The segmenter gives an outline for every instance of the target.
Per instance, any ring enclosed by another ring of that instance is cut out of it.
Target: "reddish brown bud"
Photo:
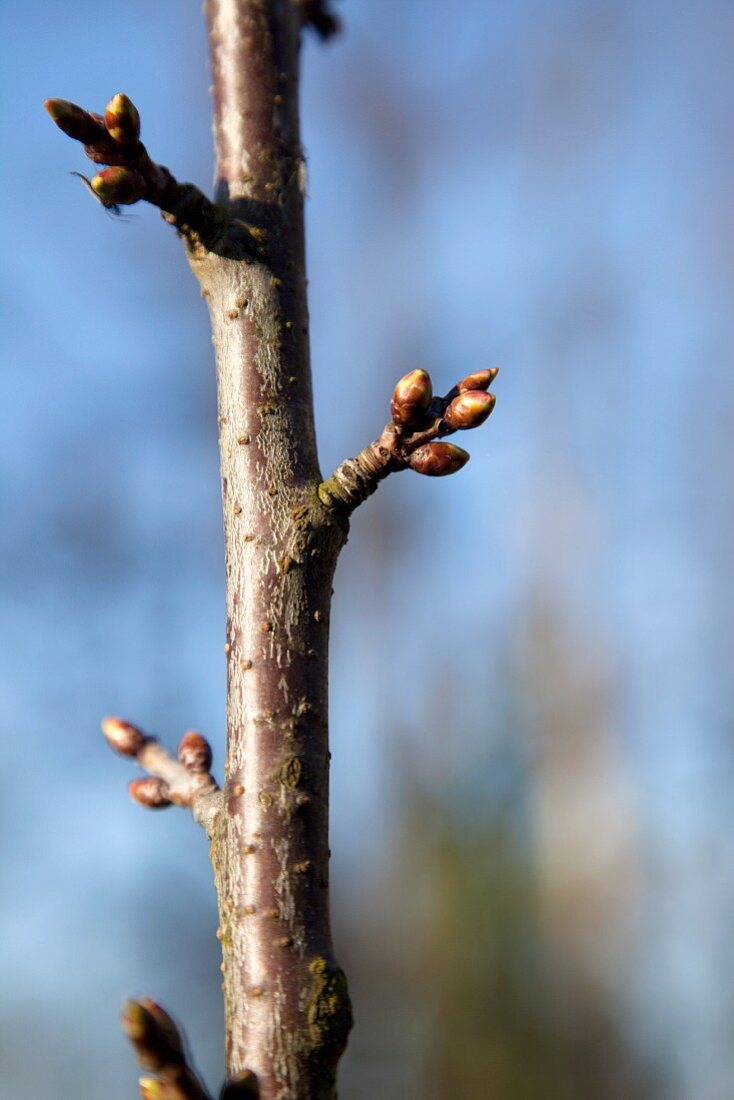
[[[461,380],[457,385],[456,389],[461,393],[469,391],[482,390],[487,390],[499,373],[499,368],[495,367],[487,369],[481,370],[470,375]]]
[[[178,760],[190,771],[196,773],[209,773],[212,761],[212,751],[208,742],[199,732],[189,731],[182,738],[178,748]]]
[[[95,116],[77,105],[62,99],[47,99],[44,104],[45,108],[52,119],[61,130],[69,136],[86,144],[93,144],[105,135],[105,129],[99,120],[99,116]]]
[[[133,780],[128,784],[128,791],[132,800],[149,809],[161,809],[172,805],[167,784],[161,779],[157,777],[146,777]]]
[[[184,1056],[184,1045],[182,1036],[173,1018],[156,1002],[149,998],[141,998],[138,1003],[147,1011],[154,1022],[157,1029],[158,1038],[161,1044],[165,1045],[172,1059],[183,1060]]]
[[[119,166],[107,168],[93,177],[91,181],[92,188],[105,205],[127,205],[137,202],[145,193],[147,185],[143,176],[135,170]]]
[[[400,379],[394,390],[391,403],[391,415],[395,424],[405,427],[409,427],[415,425],[425,413],[430,405],[432,398],[432,386],[430,376],[423,370],[417,369],[410,372]]]
[[[496,399],[494,395],[480,390],[473,390],[462,393],[452,401],[443,414],[443,418],[450,427],[456,430],[463,430],[475,428],[481,425],[491,413],[495,405]]]
[[[119,717],[105,717],[101,723],[101,727],[108,744],[117,752],[124,756],[135,757],[146,742],[150,739],[137,727]]]
[[[245,1070],[235,1078],[230,1079],[221,1089],[219,1100],[258,1100],[260,1093],[259,1083],[253,1071]]]
[[[114,141],[123,146],[132,146],[138,142],[140,134],[140,118],[138,110],[129,98],[124,93],[117,93],[109,102],[105,110],[104,121],[107,130]]]
[[[418,448],[409,458],[412,469],[421,474],[434,477],[446,476],[454,473],[461,469],[470,458],[469,454],[461,448],[452,444],[443,442],[432,442]]]
[[[147,999],[139,1002],[129,1000],[125,1002],[121,1016],[122,1030],[135,1049],[139,1063],[146,1069],[158,1071],[163,1067],[184,1064],[183,1046],[178,1030],[168,1014],[155,1003]]]

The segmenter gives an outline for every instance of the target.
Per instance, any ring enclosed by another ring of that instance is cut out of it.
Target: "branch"
[[[150,809],[162,809],[174,804],[189,808],[195,820],[212,836],[215,820],[223,804],[223,795],[210,771],[212,756],[210,745],[201,734],[191,731],[185,734],[178,746],[178,761],[152,737],[145,734],[137,727],[118,717],[106,717],[102,723],[102,730],[110,746],[121,755],[136,759],[138,764],[149,773],[147,778],[132,780],[128,789],[133,800]]]
[[[260,254],[260,236],[256,228],[234,218],[226,207],[212,202],[193,184],[179,182],[167,168],[153,161],[140,139],[140,116],[132,101],[121,92],[109,101],[103,117],[62,99],[47,99],[44,105],[51,118],[66,135],[83,143],[86,156],[96,165],[108,165],[90,180],[78,173],[99,202],[108,210],[119,214],[119,208],[144,200],[159,208],[167,221],[178,229],[191,245],[200,244],[207,250],[223,255],[257,258]]]
[[[392,418],[378,439],[366,447],[355,457],[343,461],[329,479],[319,486],[319,497],[328,508],[349,514],[377,489],[378,483],[391,473],[409,468],[423,475],[436,477],[454,474],[468,462],[470,455],[457,445],[438,441],[454,432],[479,427],[488,417],[495,407],[495,395],[486,392],[498,373],[498,367],[477,372],[464,378],[443,397],[433,397],[431,378],[424,370],[414,370],[403,377],[396,385],[391,404]]]

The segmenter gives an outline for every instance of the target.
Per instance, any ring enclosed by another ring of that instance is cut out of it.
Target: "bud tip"
[[[110,716],[103,719],[101,725],[103,733],[110,747],[121,755],[135,757],[143,746],[149,739],[139,728],[119,717]]]

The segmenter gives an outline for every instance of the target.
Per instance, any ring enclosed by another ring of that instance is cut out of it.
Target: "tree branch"
[[[190,730],[180,741],[177,760],[152,737],[145,734],[137,727],[118,717],[108,717],[103,720],[102,729],[110,746],[121,755],[133,758],[148,774],[148,778],[131,780],[128,791],[135,802],[152,809],[162,809],[174,804],[189,808],[194,818],[205,830],[210,837],[213,833],[216,818],[223,805],[223,795],[210,771],[212,755],[208,742],[198,733]]]
[[[45,108],[58,127],[68,136],[83,143],[86,156],[96,165],[109,165],[90,180],[77,173],[104,208],[117,213],[120,208],[144,200],[158,207],[167,221],[178,229],[189,245],[225,255],[257,258],[260,254],[260,237],[257,228],[232,219],[231,211],[211,201],[193,184],[179,182],[167,168],[153,161],[140,139],[140,115],[127,95],[119,93],[110,100],[103,117],[62,99],[45,100]]]
[[[499,368],[490,368],[465,377],[443,397],[433,397],[431,378],[424,370],[413,370],[396,384],[391,404],[392,418],[378,439],[363,449],[356,457],[347,459],[339,465],[330,478],[319,486],[319,497],[328,508],[348,515],[375,491],[380,482],[391,473],[408,468],[427,476],[447,476],[460,470],[471,457],[461,447],[437,441],[459,430],[467,430],[480,426],[494,410],[495,396],[486,391],[497,375]]]

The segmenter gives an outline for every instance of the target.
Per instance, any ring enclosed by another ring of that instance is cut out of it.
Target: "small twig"
[[[487,391],[499,372],[497,367],[474,373],[461,380],[443,397],[433,397],[431,378],[424,370],[415,370],[404,376],[396,385],[391,404],[392,418],[378,439],[363,449],[356,457],[345,460],[319,488],[320,499],[327,507],[349,514],[375,491],[380,481],[393,472],[408,468],[427,476],[445,476],[455,473],[465,465],[470,456],[465,450],[453,444],[440,442],[441,438],[459,431],[479,427],[493,411],[495,396]]]
[[[136,759],[139,765],[148,773],[148,777],[130,781],[129,792],[134,801],[151,809],[161,809],[173,804],[188,807],[194,818],[211,837],[216,817],[223,804],[222,794],[210,770],[212,756],[209,744],[201,734],[192,731],[184,735],[179,745],[177,760],[154,739],[135,726],[119,717],[106,717],[102,723],[102,730],[110,746],[119,754]]]
[[[96,165],[109,165],[89,180],[82,177],[103,206],[112,210],[144,200],[160,208],[166,220],[175,226],[192,245],[198,241],[211,251],[222,251],[223,241],[247,254],[259,255],[258,242],[232,223],[231,214],[226,207],[212,202],[193,184],[179,182],[167,168],[153,161],[140,139],[140,116],[132,101],[122,93],[118,93],[108,103],[104,116],[88,111],[66,100],[50,99],[45,101],[46,110],[59,128],[68,136],[83,143],[86,156]]]

